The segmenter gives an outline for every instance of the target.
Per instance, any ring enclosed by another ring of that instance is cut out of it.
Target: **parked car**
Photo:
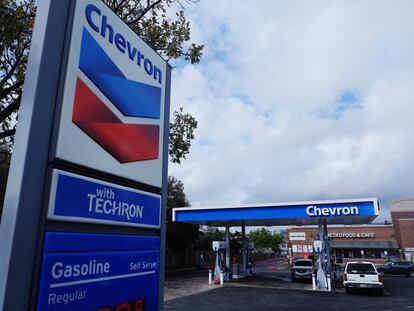
[[[299,279],[311,279],[314,272],[313,260],[309,259],[297,259],[291,268],[291,277],[292,281],[295,281]]]
[[[290,259],[290,266],[294,266],[295,262],[298,260],[305,259],[302,257],[294,257]]]
[[[414,263],[409,261],[398,261],[396,262],[390,262],[382,266],[377,268],[377,271],[383,275],[405,275],[409,277],[414,278]]]
[[[361,289],[366,288],[371,289],[375,289],[379,295],[383,295],[384,291],[382,276],[376,269],[373,263],[369,262],[348,262],[345,267],[343,278],[343,284],[347,293],[350,293],[352,289]]]

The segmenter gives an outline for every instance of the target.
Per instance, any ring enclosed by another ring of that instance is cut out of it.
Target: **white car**
[[[379,295],[383,295],[384,291],[382,276],[380,273],[378,273],[373,263],[369,262],[348,262],[345,267],[343,278],[343,284],[347,294],[353,289],[363,289],[361,288],[375,289]]]
[[[310,280],[312,279],[312,275],[314,271],[313,261],[309,259],[297,259],[291,269],[291,278],[293,282],[299,279],[306,279]]]

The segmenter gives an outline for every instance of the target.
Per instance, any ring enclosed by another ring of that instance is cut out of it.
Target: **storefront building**
[[[392,259],[398,258],[399,253],[398,251],[399,247],[397,243],[392,225],[386,224],[385,225],[329,226],[328,229],[330,243],[335,262],[339,264],[357,260],[368,260],[372,262],[380,264]],[[305,257],[313,255],[313,243],[315,239],[324,239],[318,236],[318,228],[315,226],[305,226],[303,227],[288,229],[288,238],[289,252],[291,257]]]
[[[410,261],[414,261],[414,198],[403,198],[395,200],[390,203],[391,212],[391,216],[394,228],[395,233],[395,237],[400,247],[400,257],[406,260]]]

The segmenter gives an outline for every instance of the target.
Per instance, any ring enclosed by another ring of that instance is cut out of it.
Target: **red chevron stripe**
[[[131,124],[124,124],[95,94],[79,77],[77,79],[74,104],[73,110],[72,121],[90,137],[114,157],[121,163],[140,161],[154,159],[158,158],[159,125]]]

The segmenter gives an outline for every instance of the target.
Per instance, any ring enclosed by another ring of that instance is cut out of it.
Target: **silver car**
[[[292,281],[296,281],[298,279],[311,279],[314,272],[313,260],[309,259],[299,259],[301,260],[297,260],[291,268],[291,277]]]

